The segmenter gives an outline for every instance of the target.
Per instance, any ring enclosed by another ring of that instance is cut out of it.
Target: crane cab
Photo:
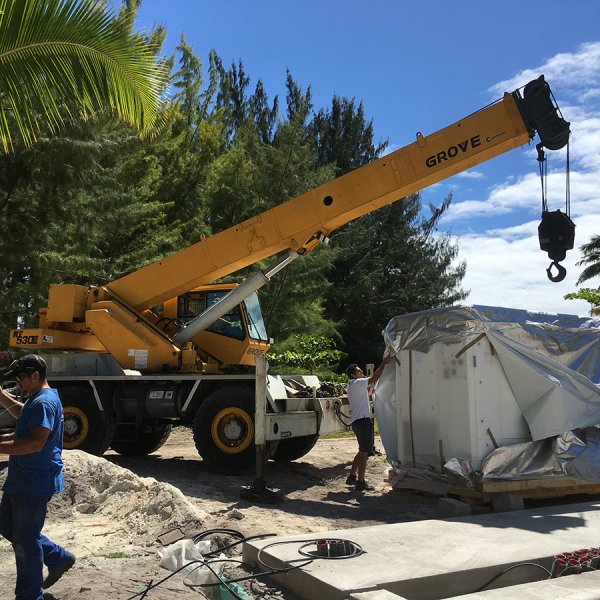
[[[215,321],[205,330],[196,335],[191,341],[201,350],[205,349],[210,358],[219,362],[225,368],[237,366],[255,366],[255,355],[267,353],[269,346],[269,341],[258,297],[255,291],[241,303]],[[152,311],[159,317],[155,324],[171,335],[226,296],[238,284],[218,284],[201,286],[164,302],[161,310]]]

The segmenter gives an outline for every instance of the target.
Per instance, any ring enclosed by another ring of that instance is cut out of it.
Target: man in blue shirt
[[[57,391],[50,387],[46,379],[46,363],[40,356],[30,354],[14,362],[4,378],[10,377],[16,380],[21,390],[22,402],[10,393],[0,388],[0,403],[17,419],[13,440],[0,441],[0,453],[10,455],[7,475],[0,504],[0,534],[12,544],[16,561],[17,576],[15,593],[17,600],[41,600],[52,597],[42,591],[55,583],[75,563],[75,556],[50,540],[41,533],[46,515],[47,505],[53,494],[64,490],[61,455],[64,422],[62,407]],[[43,580],[43,565],[48,567],[48,576]]]

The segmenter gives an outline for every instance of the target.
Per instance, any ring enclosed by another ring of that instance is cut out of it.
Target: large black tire
[[[230,385],[215,390],[204,400],[196,413],[194,423],[194,441],[198,452],[211,470],[231,474],[245,473],[255,465],[254,422],[254,392],[253,388],[237,385]]]
[[[92,390],[89,386],[77,385],[61,386],[58,391],[63,406],[64,416],[64,425],[63,448],[68,449],[76,449],[100,456],[108,449],[113,439],[115,428],[114,416],[111,410],[100,410]]]
[[[162,447],[167,440],[172,430],[172,425],[164,424],[159,424],[148,421],[143,423],[141,430],[137,433],[137,439],[133,441],[121,441],[113,440],[110,447],[115,451],[124,456],[142,456],[150,454]]]
[[[319,438],[319,434],[304,436],[290,439],[280,440],[278,447],[274,454],[273,459],[276,462],[289,462],[305,456],[315,445]]]

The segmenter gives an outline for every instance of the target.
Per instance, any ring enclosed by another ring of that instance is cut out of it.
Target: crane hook
[[[567,272],[565,268],[556,261],[553,261],[550,265],[546,270],[547,275],[549,280],[553,282],[559,282],[563,280],[566,276]],[[552,267],[556,267],[558,273],[555,275],[552,274]]]

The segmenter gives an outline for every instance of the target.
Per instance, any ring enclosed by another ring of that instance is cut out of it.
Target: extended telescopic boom
[[[505,93],[502,99],[433,134],[426,136],[419,133],[415,142],[384,157],[208,238],[203,238],[196,244],[106,285],[106,289],[139,310],[153,306],[203,284],[216,280],[282,251],[289,250],[302,254],[312,250],[318,243],[319,236],[329,236],[333,231],[352,220],[501,154],[528,143],[537,132],[542,146],[550,150],[557,150],[568,144],[570,124],[563,119],[553,101],[550,88],[542,75],[525,86],[523,92]]]

